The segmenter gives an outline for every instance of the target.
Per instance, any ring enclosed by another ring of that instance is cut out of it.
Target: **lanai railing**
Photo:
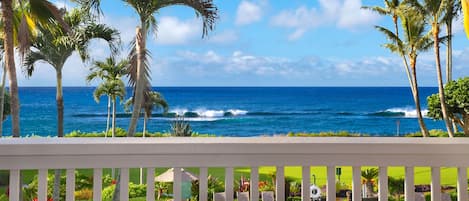
[[[388,183],[387,168],[391,166],[405,166],[405,200],[410,201],[415,200],[414,183],[414,167],[431,167],[431,196],[434,201],[441,200],[440,167],[457,167],[457,181],[458,201],[467,201],[467,167],[469,167],[469,139],[427,138],[382,138],[366,137],[332,138],[328,137],[314,138],[287,137],[217,138],[166,138],[62,138],[34,138],[0,139],[0,170],[10,170],[10,200],[19,200],[20,188],[20,170],[38,169],[38,200],[43,201],[47,200],[47,174],[49,169],[66,169],[66,200],[74,200],[75,178],[75,169],[94,169],[93,200],[101,200],[102,176],[102,168],[121,168],[121,187],[120,196],[123,201],[128,200],[129,168],[147,167],[147,200],[154,200],[154,171],[156,167],[174,167],[175,183],[173,189],[175,201],[181,201],[181,167],[200,167],[199,180],[200,200],[207,201],[207,176],[209,167],[225,167],[225,193],[228,201],[233,201],[234,167],[251,167],[250,179],[251,183],[250,198],[258,197],[259,166],[276,166],[276,194],[285,195],[284,166],[302,166],[302,200],[309,200],[310,172],[310,166],[327,166],[327,200],[336,200],[336,184],[335,170],[337,166],[352,166],[352,199],[356,201],[361,200],[361,166],[379,166],[379,200],[388,200]],[[285,196],[276,196],[276,201],[285,201]]]

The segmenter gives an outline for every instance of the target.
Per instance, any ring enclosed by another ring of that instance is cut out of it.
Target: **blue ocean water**
[[[170,130],[170,124],[174,114],[184,114],[195,132],[207,134],[214,134],[222,136],[248,136],[284,134],[291,132],[345,131],[384,136],[393,136],[397,134],[397,122],[399,122],[399,130],[400,134],[419,131],[410,89],[406,87],[165,87],[154,89],[161,92],[170,104],[170,116],[161,116],[157,110],[148,125],[148,130],[165,132]],[[23,136],[29,135],[56,136],[56,114],[55,87],[22,87],[20,91],[21,113],[21,132]],[[65,133],[77,130],[88,132],[106,130],[107,98],[103,97],[99,104],[92,99],[93,87],[65,87],[64,91],[65,113]],[[118,105],[118,113],[117,126],[127,129],[130,115],[124,112],[123,105]],[[421,88],[422,104],[426,104],[426,96],[438,92],[436,87]],[[436,121],[426,118],[425,120],[429,129],[444,129],[444,124],[440,121]],[[4,124],[4,135],[10,135],[11,129],[10,118]],[[137,129],[142,130],[142,121]]]

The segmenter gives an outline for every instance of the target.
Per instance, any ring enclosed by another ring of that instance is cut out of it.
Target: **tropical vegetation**
[[[125,96],[126,90],[124,82],[122,81],[122,77],[127,73],[129,64],[127,60],[122,60],[117,63],[114,57],[109,57],[104,61],[95,61],[91,69],[91,73],[87,76],[86,80],[89,82],[96,79],[101,79],[103,82],[98,85],[95,90],[93,96],[96,102],[99,103],[101,95],[105,95],[108,97],[107,112],[107,116],[106,135],[109,131],[110,113],[111,113],[110,108],[112,102],[112,137],[116,136],[115,135],[116,129],[116,111],[117,99],[123,100]]]
[[[143,131],[143,137],[147,136],[146,135],[147,127],[147,123],[150,118],[151,118],[153,110],[156,108],[160,108],[163,110],[163,114],[166,114],[169,110],[169,105],[162,95],[161,93],[154,91],[150,91],[148,95],[144,98],[142,103],[141,103],[144,114]],[[130,109],[134,103],[133,101],[133,97],[130,97],[124,104],[127,111],[130,111]]]
[[[458,81],[451,81],[444,87],[446,104],[448,107],[448,115],[450,119],[463,129],[465,135],[469,137],[469,77],[465,77],[457,80]],[[438,94],[433,94],[427,98],[429,111],[428,116],[435,119],[443,119],[443,114],[440,101]]]

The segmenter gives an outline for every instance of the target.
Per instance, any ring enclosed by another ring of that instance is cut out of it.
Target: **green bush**
[[[133,198],[144,197],[146,196],[146,184],[135,184],[131,182],[129,184],[129,198]],[[110,185],[102,190],[102,199],[105,200],[112,199],[113,193],[114,195],[115,187],[117,185]]]
[[[105,187],[102,191],[102,199],[105,200],[111,200],[113,196],[115,188],[116,185],[111,185],[107,187]]]

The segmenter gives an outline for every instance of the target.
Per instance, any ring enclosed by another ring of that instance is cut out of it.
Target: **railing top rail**
[[[185,138],[164,137],[160,138],[56,138],[6,138],[0,139],[0,168],[21,166],[26,167],[30,162],[42,167],[78,167],[105,167],[110,164],[132,167],[139,165],[146,165],[150,167],[154,165],[185,166],[199,166],[268,165],[287,165],[310,164],[326,165],[330,164],[339,165],[373,165],[400,164],[454,166],[469,165],[469,139],[463,138],[406,138],[384,137],[248,137],[244,138],[222,137],[203,137]]]

